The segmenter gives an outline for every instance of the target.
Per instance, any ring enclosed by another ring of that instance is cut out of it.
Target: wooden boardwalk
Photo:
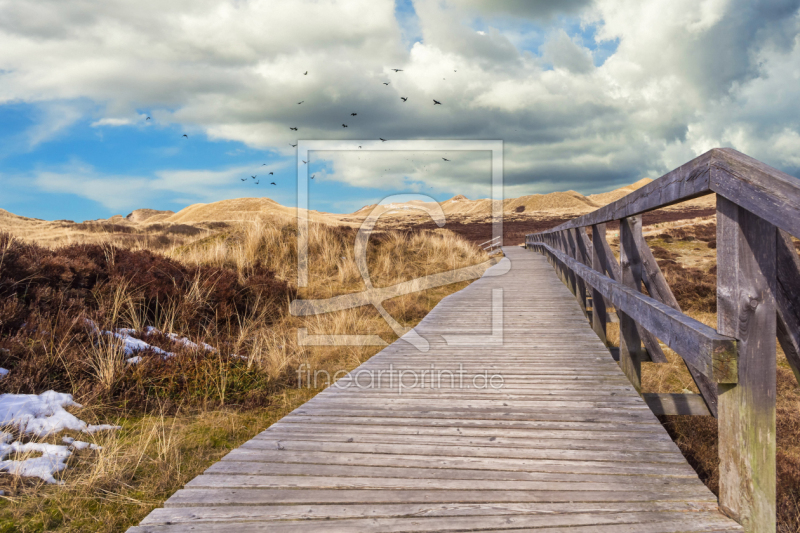
[[[212,532],[394,532],[507,531],[609,533],[666,533],[712,531],[742,531],[741,526],[719,513],[715,496],[704,486],[593,331],[574,298],[542,255],[514,247],[504,248],[512,269],[504,275],[486,276],[443,300],[416,328],[431,343],[429,352],[421,352],[404,341],[397,341],[359,367],[361,386],[331,387],[219,461],[129,531],[133,533]],[[502,345],[448,346],[441,335],[489,335],[493,332],[492,298],[502,290]],[[504,377],[502,387],[483,386],[483,372]],[[425,386],[411,387],[425,370]],[[430,371],[442,381],[430,388]],[[398,371],[406,371],[400,393]],[[383,370],[380,389],[377,385],[377,371]]]

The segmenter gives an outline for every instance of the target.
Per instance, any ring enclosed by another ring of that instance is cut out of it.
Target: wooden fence
[[[776,473],[776,335],[796,376],[800,381],[800,263],[791,236],[800,236],[800,180],[731,149],[713,149],[617,201],[545,232],[526,235],[526,248],[544,253],[576,296],[597,334],[605,341],[608,316],[616,310],[620,331],[619,364],[636,388],[641,391],[641,361],[666,362],[658,340],[682,356],[701,394],[644,394],[645,399],[657,414],[711,414],[719,419],[720,486],[719,503],[721,510],[741,523],[747,532],[774,532],[776,528],[775,507]],[[712,193],[717,193],[717,330],[684,315],[642,234],[641,213]],[[606,241],[606,223],[619,220],[619,262]]]

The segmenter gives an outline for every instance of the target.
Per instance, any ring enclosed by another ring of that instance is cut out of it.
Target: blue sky
[[[192,203],[265,195],[285,205],[295,204],[296,160],[291,145],[299,139],[503,139],[506,197],[573,189],[587,194],[611,189],[646,176],[655,177],[715,146],[732,146],[792,174],[800,167],[800,115],[797,110],[800,46],[797,2],[786,0],[779,6],[747,5],[748,18],[741,16],[743,1],[622,2],[573,0],[563,2],[481,1],[263,1],[179,0],[167,5],[145,0],[136,8],[125,2],[68,3],[46,0],[2,6],[0,21],[0,209],[35,218],[83,220],[125,214],[139,207],[178,210]],[[390,194],[424,192],[442,201],[456,194],[486,198],[490,178],[479,154],[451,154],[453,165],[443,166],[439,153],[403,158],[375,155],[368,158],[311,156],[311,173],[318,173],[310,192],[311,209],[348,213]]]

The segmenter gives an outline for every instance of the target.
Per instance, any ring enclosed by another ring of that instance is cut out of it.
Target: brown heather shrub
[[[107,358],[99,361],[92,355],[105,340],[94,338],[84,320],[89,319],[105,330],[129,326],[141,331],[145,325],[156,325],[166,333],[176,332],[209,342],[227,354],[241,326],[241,317],[256,316],[261,324],[269,325],[282,317],[295,290],[257,262],[241,272],[208,265],[186,265],[147,250],[134,251],[110,246],[76,244],[53,250],[22,242],[0,233],[0,248],[3,252],[0,273],[0,365],[12,371],[0,383],[1,392],[37,393],[50,389],[72,392],[78,398],[101,395],[123,401],[129,406],[146,406],[153,395],[206,404],[222,400],[209,386],[209,377],[219,374],[219,356],[177,345],[165,336],[147,337],[147,341],[177,354],[174,358],[147,357],[143,363],[122,368],[118,381],[114,382],[108,365],[114,357],[115,347],[107,347]],[[246,376],[236,369],[244,366],[238,358],[222,365],[234,369],[226,395],[235,401],[253,403],[252,388],[262,391],[261,398],[274,391],[261,385],[257,376]]]

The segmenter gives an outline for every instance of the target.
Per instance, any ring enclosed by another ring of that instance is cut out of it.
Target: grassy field
[[[131,247],[115,246],[113,242],[45,248],[0,234],[0,366],[11,371],[0,383],[0,392],[39,393],[50,389],[70,393],[85,406],[74,413],[89,423],[121,424],[120,431],[71,436],[101,445],[103,450],[75,452],[61,478],[64,485],[51,485],[5,474],[0,476],[0,531],[112,532],[125,530],[219,458],[319,392],[296,386],[296,369],[302,364],[331,373],[352,369],[379,351],[380,347],[313,347],[297,345],[297,327],[306,327],[310,333],[379,334],[389,343],[398,338],[374,309],[365,307],[305,318],[291,316],[286,309],[292,297],[318,298],[362,290],[364,285],[353,258],[354,229],[312,224],[309,237],[310,261],[309,286],[299,292],[295,287],[297,256],[295,226],[286,219],[265,219],[241,226],[229,226],[153,253],[140,239]],[[375,287],[386,286],[422,275],[487,262],[487,254],[449,231],[439,230],[403,234],[386,230],[372,235],[366,256]],[[414,326],[441,298],[465,286],[464,282],[398,297],[384,303],[387,310],[404,326]],[[168,359],[147,353],[140,364],[126,364],[118,342],[94,335],[84,321],[89,318],[102,329],[133,328],[136,336],[177,355]],[[182,347],[167,336],[171,333],[213,346],[215,352]],[[144,336],[146,326],[158,327],[159,334]],[[57,444],[67,432],[44,440]]]

